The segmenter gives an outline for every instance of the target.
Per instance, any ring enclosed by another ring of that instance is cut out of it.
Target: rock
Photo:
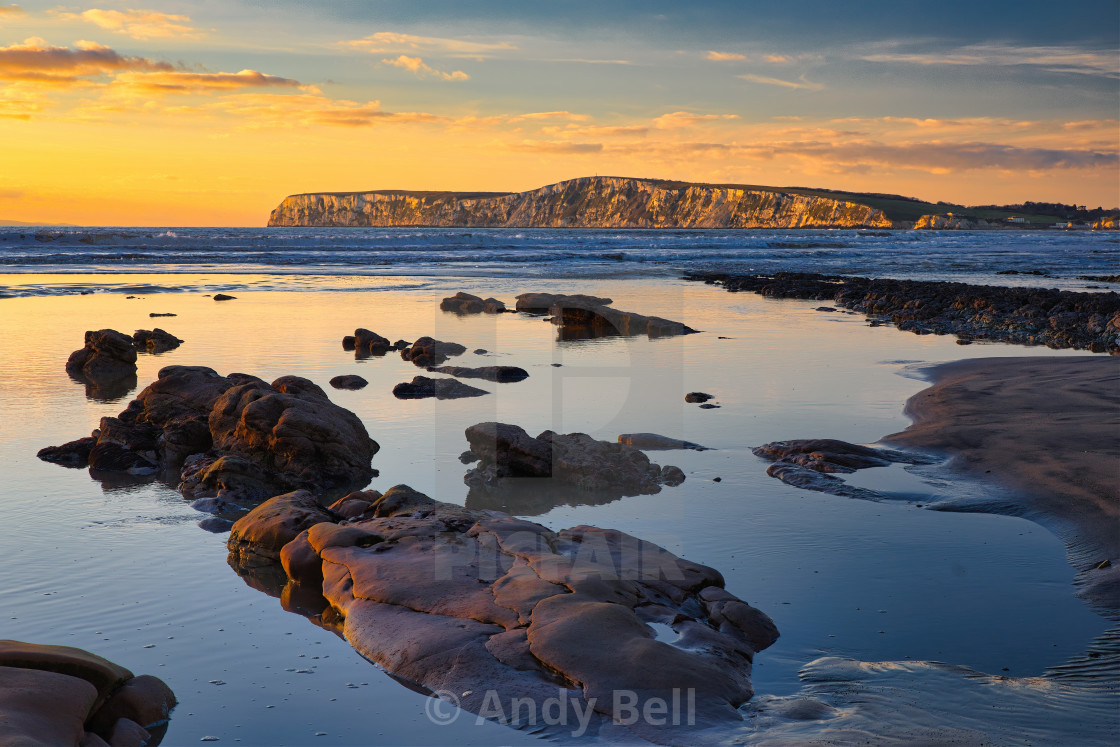
[[[718,409],[722,406],[716,404],[708,403],[698,405],[700,409]]]
[[[356,339],[354,335],[350,335],[342,337],[342,346],[344,350],[349,351],[354,351],[356,346]]]
[[[684,471],[675,466],[667,465],[662,468],[661,475],[661,479],[664,484],[672,487],[676,487],[684,482],[686,478]]]
[[[368,385],[368,381],[362,377],[357,375],[342,375],[331,378],[329,382],[331,386],[337,389],[355,390],[363,388]]]
[[[483,348],[478,348],[473,351],[472,352],[477,355],[483,355],[488,354],[489,351]]]
[[[149,317],[153,318],[162,317],[175,317],[178,315],[174,313],[153,313],[155,312],[149,314]]]
[[[49,446],[39,450],[36,456],[41,460],[61,465],[67,467],[79,468],[88,466],[90,452],[97,439],[90,437],[85,437],[64,444],[60,446]]]
[[[569,304],[585,304],[597,306],[606,306],[612,304],[612,299],[579,294],[528,293],[517,296],[515,307],[517,311],[538,314],[545,314],[550,313],[550,309],[556,306],[563,306]]]
[[[321,506],[312,494],[304,489],[271,498],[258,506],[236,522],[231,529],[227,547],[238,563],[244,565],[266,560],[279,561],[281,549],[303,531],[320,522],[331,522],[335,520],[328,510]]]
[[[85,332],[84,347],[71,354],[66,364],[66,370],[71,373],[95,380],[117,379],[136,374],[137,355],[132,339],[122,333],[109,329]]]
[[[707,450],[707,447],[691,442],[651,433],[631,433],[618,435],[618,442],[629,445],[642,450],[670,450],[685,449],[701,451]]]
[[[894,324],[898,329],[919,334],[954,334],[966,340],[991,340],[1020,344],[1079,349],[1120,354],[1120,294],[1074,292],[1043,288],[972,285],[956,282],[900,280],[846,276],[830,276],[808,273],[776,273],[769,275],[731,275],[719,273],[695,273],[685,278],[720,285],[733,292],[747,291],[777,298],[798,298],[825,301],[866,315],[871,326]]]
[[[501,313],[506,311],[505,303],[493,298],[483,299],[477,296],[463,292],[458,292],[454,296],[442,299],[440,306],[441,310],[462,314],[489,313]]]
[[[150,676],[135,677],[126,669],[82,649],[0,640],[0,745],[110,745],[117,747],[128,745],[158,745],[162,736],[162,728],[176,702],[174,694],[162,681]]]
[[[804,439],[768,443],[751,450],[755,455],[773,462],[767,469],[767,474],[795,487],[846,497],[876,501],[885,497],[876,491],[850,485],[838,478],[832,476],[833,473],[852,473],[859,469],[885,466],[892,463],[929,464],[938,461],[924,455],[882,448],[874,448],[831,439]]]
[[[652,463],[640,450],[624,444],[598,441],[583,433],[559,434],[546,430],[534,439],[518,426],[490,421],[466,428],[466,435],[472,453],[480,457],[479,465],[468,472],[464,479],[472,488],[483,490],[501,489],[503,479],[520,477],[545,478],[580,491],[607,492],[629,495],[657,493],[665,479],[661,466]]]
[[[471,450],[466,450],[460,454],[458,458],[461,463],[466,464],[470,464],[479,460],[479,456],[475,454]]]
[[[454,379],[435,379],[419,375],[410,382],[401,382],[394,387],[393,394],[399,399],[418,399],[422,398],[453,399],[481,396],[490,393],[484,390],[464,384]]]
[[[183,341],[158,327],[152,330],[136,330],[133,335],[133,341],[137,349],[153,354],[159,354],[179,347]]]
[[[816,311],[827,312],[833,312],[837,310],[833,307],[827,306],[822,306],[815,308]]]
[[[237,298],[233,296],[221,293],[213,295],[213,301],[221,301],[234,300]]]
[[[396,486],[374,501],[363,518],[340,525],[316,523],[282,548],[291,572],[288,588],[319,585],[327,607],[320,619],[332,622],[357,651],[398,679],[457,694],[463,709],[478,714],[496,698],[508,707],[513,698],[523,698],[540,713],[548,699],[574,719],[577,712],[591,715],[590,734],[623,715],[613,693],[627,691],[637,711],[692,689],[696,724],[666,719],[664,727],[639,719],[617,719],[636,737],[659,743],[686,743],[694,729],[740,722],[737,707],[752,696],[749,674],[754,655],[775,641],[778,633],[767,616],[724,590],[719,572],[682,559],[656,545],[617,531],[582,526],[559,532],[510,516],[437,502],[405,486]],[[682,639],[673,645],[656,640],[647,622],[670,625]],[[245,553],[231,541],[232,563]]]
[[[358,416],[330,402],[321,388],[304,378],[284,376],[270,384],[244,373],[223,377],[207,367],[169,366],[115,418],[104,418],[88,457],[90,466],[105,471],[124,471],[142,475],[159,469],[178,470],[182,467],[180,489],[188,498],[220,498],[211,508],[221,510],[221,505],[260,499],[299,488],[321,491],[351,489],[365,485],[375,473],[368,462],[378,450]]]
[[[481,379],[494,382],[505,383],[515,382],[523,380],[529,376],[528,372],[521,368],[513,366],[492,366],[473,368],[458,366],[442,366],[438,367],[427,367],[429,372],[443,373],[460,378],[466,378]]]
[[[460,355],[467,351],[465,347],[456,343],[440,341],[430,337],[422,337],[417,340],[409,347],[401,350],[401,355],[404,360],[411,361],[416,365],[424,368],[441,364],[450,357]]]
[[[702,392],[692,392],[685,395],[685,403],[703,403],[714,398],[714,395]]]
[[[393,346],[388,339],[377,334],[367,329],[359,328],[355,332],[352,338],[348,336],[343,338],[343,349],[352,349],[347,346],[347,340],[351,341],[352,347],[358,354],[380,356],[392,350]]]

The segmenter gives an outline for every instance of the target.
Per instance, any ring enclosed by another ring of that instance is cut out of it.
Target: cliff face
[[[758,228],[893,227],[881,211],[862,204],[823,197],[730,187],[611,177],[583,177],[520,193],[474,196],[440,193],[379,192],[291,195],[271,213],[268,226],[314,226],[357,227],[382,226],[596,228]]]

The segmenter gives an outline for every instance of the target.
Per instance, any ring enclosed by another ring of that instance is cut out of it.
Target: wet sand
[[[1079,593],[1090,603],[1115,615],[1120,606],[1120,358],[1088,357],[1059,358],[1040,357],[967,359],[921,369],[934,385],[911,398],[905,410],[915,421],[911,427],[882,440],[894,445],[949,454],[949,467],[973,477],[996,481],[1008,489],[993,494],[990,502],[967,500],[950,508],[1020,515],[1048,526],[1066,542],[1072,564],[1081,572],[1078,579]],[[1108,559],[1110,568],[1095,568]]]

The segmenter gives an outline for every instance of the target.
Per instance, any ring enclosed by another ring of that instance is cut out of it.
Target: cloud
[[[784,55],[772,54],[768,54],[763,57],[767,62],[781,64],[790,62],[792,59]]]
[[[714,61],[744,61],[748,59],[744,54],[721,52],[709,50],[706,55],[706,59]]]
[[[39,87],[32,84],[16,83],[0,88],[0,118],[26,120],[43,111],[46,102]]]
[[[792,81],[771,77],[761,76],[753,74],[742,74],[735,77],[748,81],[767,85],[771,85],[801,90],[821,90],[825,88],[824,84],[815,83],[807,80],[804,76],[800,76],[798,80]]]
[[[56,13],[61,17],[67,19],[80,19],[94,24],[104,29],[125,34],[139,40],[175,37],[196,38],[203,36],[205,32],[189,25],[190,17],[183,15],[168,14],[152,10],[135,9],[121,10],[110,10],[93,8],[79,14],[64,12]]]
[[[69,85],[88,81],[92,78],[131,71],[164,72],[175,70],[172,65],[141,57],[122,56],[110,48],[93,42],[83,41],[76,42],[74,48],[50,46],[44,39],[33,37],[23,42],[0,48],[0,79],[37,82],[41,84]]]
[[[509,51],[519,49],[514,45],[505,42],[491,43],[475,42],[457,39],[420,36],[394,32],[379,32],[359,39],[342,41],[339,45],[358,49],[372,53],[383,53],[428,50],[447,53],[453,56],[461,56],[480,58],[495,52]]]
[[[568,154],[593,154],[603,152],[604,146],[600,143],[591,143],[560,141],[524,140],[509,145],[514,150],[537,153]]]
[[[977,44],[940,52],[907,52],[889,51],[867,54],[859,58],[869,62],[929,65],[983,66],[1032,66],[1051,72],[1099,75],[1115,78],[1120,76],[1120,66],[1115,49],[1104,52],[1073,47],[1051,46],[1028,46],[1020,47],[998,44]]]
[[[0,18],[7,16],[11,17],[25,14],[25,11],[17,3],[5,6],[0,6]]]
[[[296,80],[264,74],[253,70],[246,69],[236,73],[201,73],[181,71],[135,72],[122,72],[116,76],[113,85],[134,91],[152,94],[190,94],[228,91],[249,88],[300,88],[301,84]]]
[[[557,119],[578,122],[588,121],[591,118],[587,115],[575,113],[567,111],[549,111],[545,112],[536,112],[517,115],[507,121],[516,122],[524,120],[550,120]]]
[[[382,60],[383,63],[409,71],[421,78],[432,77],[446,81],[464,81],[469,80],[469,75],[460,70],[449,72],[440,71],[424,63],[420,57],[411,57],[402,54],[395,58],[387,58]]]
[[[693,126],[705,122],[711,122],[738,119],[738,115],[730,114],[697,114],[685,111],[678,111],[659,116],[652,121],[657,129],[669,130]]]
[[[0,199],[5,200],[17,200],[23,198],[26,194],[23,190],[15,189],[0,189]]]
[[[374,100],[362,103],[306,93],[300,94],[245,93],[223,97],[209,105],[208,109],[243,118],[250,127],[303,127],[316,124],[349,127],[360,127],[381,124],[410,124],[442,121],[443,117],[423,112],[393,112],[383,110],[379,101]]]

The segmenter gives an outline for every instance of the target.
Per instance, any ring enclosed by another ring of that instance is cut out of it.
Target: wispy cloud
[[[136,72],[122,72],[116,76],[113,85],[148,94],[192,94],[230,91],[251,88],[301,88],[300,81],[266,74],[247,69],[236,73],[202,73],[182,71]]]
[[[52,46],[41,38],[33,37],[23,42],[0,48],[0,79],[38,82],[43,84],[70,85],[85,82],[97,77],[131,71],[156,72],[167,72],[175,69],[172,65],[142,57],[123,56],[106,46],[87,41],[76,42],[74,48]]]
[[[517,115],[509,119],[510,122],[516,122],[526,120],[565,120],[575,122],[584,122],[591,118],[587,115],[565,111],[552,111],[525,113]]]
[[[17,3],[5,6],[0,6],[0,19],[6,16],[11,17],[25,14],[25,11]]]
[[[804,75],[800,76],[797,80],[790,80],[753,74],[741,74],[735,77],[745,80],[756,83],[776,86],[800,90],[822,90],[826,87],[822,84],[809,81]]]
[[[421,78],[428,77],[446,81],[464,81],[469,80],[470,75],[460,70],[446,72],[436,69],[424,63],[422,59],[401,54],[396,58],[387,58],[382,60],[383,63],[406,70]]]
[[[537,153],[566,154],[574,154],[578,155],[597,154],[604,150],[603,144],[599,143],[535,140],[524,140],[519,142],[512,143],[510,147],[514,150]]]
[[[55,15],[67,20],[79,19],[96,25],[104,29],[124,34],[139,40],[176,37],[195,38],[203,36],[205,32],[190,25],[190,18],[184,15],[168,14],[153,10],[139,9],[113,10],[94,8],[78,13],[63,11],[54,11]]]
[[[782,64],[791,62],[791,58],[787,56],[778,54],[766,54],[763,59],[768,62],[778,64]]]
[[[670,130],[693,126],[699,124],[738,119],[738,115],[732,114],[700,114],[684,111],[678,111],[659,116],[652,121],[657,129]]]
[[[706,55],[706,59],[714,61],[744,61],[748,59],[746,55],[735,53],[710,50]]]
[[[1018,46],[999,44],[979,44],[960,47],[946,51],[924,52],[890,50],[862,55],[861,59],[872,62],[926,65],[983,66],[1033,66],[1052,72],[1071,73],[1120,77],[1120,58],[1116,50],[1102,51],[1060,46]]]
[[[378,32],[360,39],[340,41],[339,45],[374,53],[386,53],[410,51],[431,51],[444,53],[454,56],[461,56],[479,58],[498,52],[517,50],[518,46],[505,42],[481,42],[450,38],[430,37],[394,32]]]
[[[330,98],[325,96],[308,94],[289,95],[258,93],[224,97],[212,104],[209,108],[239,117],[250,127],[281,127],[286,128],[318,124],[347,127],[361,127],[382,124],[407,124],[437,122],[443,119],[437,115],[421,112],[395,112],[383,110],[379,101],[358,102]]]

